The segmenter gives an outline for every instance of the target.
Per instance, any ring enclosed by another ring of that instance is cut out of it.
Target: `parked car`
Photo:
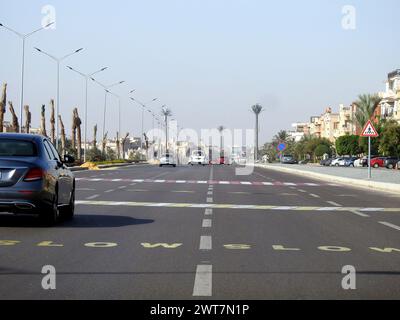
[[[371,160],[371,167],[377,168],[380,167],[384,167],[385,165],[385,163],[386,157],[377,157],[372,159]]]
[[[166,166],[171,166],[176,167],[176,162],[175,158],[172,154],[166,153],[160,158],[160,162],[159,166],[161,167]]]
[[[344,166],[344,164],[345,158],[343,157],[339,157],[334,159],[333,159],[330,164],[330,166],[334,166],[338,167],[339,166]]]
[[[369,157],[365,156],[362,158],[361,165],[362,163],[362,167],[367,167],[368,165],[368,158]],[[379,156],[373,155],[371,155],[371,160],[377,157]]]
[[[361,158],[357,158],[354,162],[354,164],[353,162],[354,167],[362,167],[363,165],[362,163],[363,159]]]
[[[56,223],[60,217],[67,219],[72,219],[74,215],[75,195],[75,177],[65,164],[75,162],[73,157],[67,155],[62,159],[48,138],[40,135],[20,134],[0,133],[0,212],[5,212],[17,214],[27,214],[38,215],[40,219],[48,225]]]
[[[295,156],[289,155],[283,155],[281,158],[281,163],[284,164],[296,164],[299,162],[293,157]]]
[[[355,161],[359,159],[358,157],[348,157],[346,158],[345,158],[344,162],[344,166],[349,167],[355,167]]]
[[[332,162],[335,158],[326,158],[328,159],[321,160],[320,164],[323,166],[330,166]]]
[[[400,161],[400,158],[396,157],[387,157],[384,163],[384,166],[389,169],[393,169],[396,168],[397,163]]]
[[[397,164],[397,169],[400,170],[400,160]]]

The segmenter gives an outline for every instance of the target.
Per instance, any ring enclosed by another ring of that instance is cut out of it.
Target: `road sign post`
[[[372,178],[371,167],[371,137],[378,137],[379,135],[377,131],[374,127],[371,121],[369,120],[364,127],[361,134],[362,137],[368,137],[368,179],[370,179]]]

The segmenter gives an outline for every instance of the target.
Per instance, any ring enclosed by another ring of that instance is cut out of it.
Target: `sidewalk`
[[[326,181],[338,182],[339,183],[350,184],[353,186],[392,192],[400,192],[400,170],[391,170],[383,168],[377,169],[372,168],[372,179],[368,181],[368,168],[336,167],[328,167],[312,165],[291,165],[281,164],[256,164],[255,166],[282,172],[291,173],[314,178]]]

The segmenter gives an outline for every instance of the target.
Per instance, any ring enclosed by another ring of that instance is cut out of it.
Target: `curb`
[[[344,184],[346,185],[363,189],[374,190],[389,192],[397,194],[400,193],[400,184],[393,183],[389,183],[373,181],[358,179],[342,177],[332,175],[313,172],[296,169],[290,168],[277,167],[265,165],[255,164],[255,167],[257,167],[277,171],[294,174],[302,176],[310,177],[321,180],[326,181]]]

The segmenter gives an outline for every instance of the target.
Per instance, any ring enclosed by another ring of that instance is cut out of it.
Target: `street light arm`
[[[52,22],[48,24],[47,25],[40,28],[36,30],[24,35],[25,39],[26,38],[32,35],[37,32],[47,28],[55,23],[56,22]]]
[[[90,77],[101,72],[105,71],[105,70],[109,68],[107,67],[103,67],[103,68],[99,70],[88,75]]]
[[[77,70],[76,70],[73,68],[69,66],[67,66],[68,70],[69,68],[70,70],[75,72],[84,77],[88,76],[84,74]]]
[[[68,57],[69,57],[83,50],[83,48],[79,48],[81,49],[78,49],[66,55],[59,59],[59,61],[61,61],[67,58]]]
[[[59,61],[59,59],[58,59],[54,56],[36,47],[34,47],[37,51],[47,56],[56,61]]]
[[[22,38],[24,38],[24,35],[11,28],[4,25],[5,24],[0,23],[0,27],[2,27],[11,32]]]

